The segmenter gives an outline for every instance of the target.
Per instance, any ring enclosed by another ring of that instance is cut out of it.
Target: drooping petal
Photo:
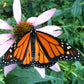
[[[13,14],[15,19],[18,25],[19,22],[21,22],[21,7],[20,0],[14,0],[13,5]]]
[[[42,14],[38,16],[34,24],[34,26],[36,26],[45,22],[49,20],[54,14],[56,10],[54,7],[53,9],[51,9],[42,13]]]
[[[62,28],[60,28],[60,27],[52,25],[53,26],[46,26],[35,30],[39,31],[48,32],[54,31]]]
[[[13,43],[14,43],[15,39],[11,39],[11,40],[4,42],[4,44],[1,44],[0,47],[0,56],[1,58],[10,47]]]
[[[61,71],[61,70],[58,64],[56,62],[55,65],[54,65],[49,68],[57,72]]]
[[[46,26],[35,30],[37,31],[41,31],[47,33],[56,37],[62,34],[62,31],[55,31],[62,28],[60,28],[60,27],[52,25],[53,26]]]
[[[45,68],[42,68],[34,67],[39,73],[43,79],[44,77],[45,79]]]
[[[27,19],[27,22],[29,22],[33,24],[34,24],[36,19],[38,18],[36,17],[31,17]]]
[[[47,33],[51,35],[53,35],[51,36],[57,37],[63,33],[62,31],[54,31],[50,33]]]
[[[9,72],[13,70],[16,66],[18,64],[10,64],[12,65],[5,66],[4,68],[4,72],[5,78],[8,73]]]
[[[0,34],[0,45],[9,39],[14,35],[12,34]]]
[[[4,21],[0,19],[0,29],[12,30],[13,30],[13,27],[12,27],[7,23]]]

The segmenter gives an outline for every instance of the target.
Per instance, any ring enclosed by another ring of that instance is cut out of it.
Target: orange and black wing
[[[10,48],[5,54],[3,57],[1,64],[5,66],[11,64],[15,64],[16,63],[22,68],[27,68],[31,66],[32,62],[31,48],[31,42],[30,37],[30,33],[26,33],[28,34],[25,34],[22,38],[15,42],[14,43]]]
[[[44,61],[48,62],[46,61],[49,60],[47,61],[56,62],[62,60],[71,60],[72,61],[77,60],[81,60],[82,58],[82,57],[79,51],[74,48],[69,44],[61,40],[56,37],[54,37],[48,34],[43,32],[37,31],[36,34],[38,43],[41,47],[43,53],[44,52],[45,57],[48,59]],[[41,55],[38,54],[40,53],[36,53],[40,56],[41,59],[42,57],[41,61],[43,61],[44,59]]]
[[[34,62],[34,66],[38,67],[42,67],[40,68],[44,67],[48,67],[52,66],[55,62],[51,62],[46,56],[45,53],[37,39],[35,39],[35,55]]]
[[[20,54],[21,58],[20,56],[20,62],[22,59],[22,62],[17,64],[22,68],[28,68],[32,66],[32,59],[31,46],[31,39],[27,45],[26,49],[24,51],[20,52],[21,56]],[[26,46],[26,44],[23,45]],[[24,54],[24,55],[23,56],[23,54]]]

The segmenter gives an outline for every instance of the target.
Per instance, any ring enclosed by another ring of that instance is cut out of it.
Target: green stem
[[[72,71],[70,71],[72,74],[84,81],[84,78],[83,78],[79,75],[75,73]]]

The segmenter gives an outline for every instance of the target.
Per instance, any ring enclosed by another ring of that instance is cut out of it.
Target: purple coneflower
[[[14,0],[13,7],[13,11],[14,17],[17,23],[15,26],[16,27],[18,27],[18,25],[22,27],[21,25],[23,25],[23,29],[25,26],[25,24],[29,25],[32,24],[35,28],[38,24],[39,25],[48,21],[54,14],[56,10],[55,8],[49,10],[44,12],[37,17],[31,17],[26,20],[28,21],[22,22],[21,21],[21,7],[20,0]],[[8,33],[10,34],[6,33],[8,34],[1,34],[0,37],[0,57],[2,57],[10,47],[14,42],[16,39],[9,39],[14,36],[15,36],[16,33],[12,34]],[[52,25],[50,26],[46,26],[35,30],[37,30],[42,31],[52,35],[56,37],[60,35],[62,32],[60,31],[56,31],[54,30],[60,29],[62,29],[57,26]],[[11,30],[13,30],[15,33],[15,29],[14,28],[4,21],[0,19],[0,29]],[[6,76],[8,72],[9,72],[15,68],[17,64],[12,64],[10,65],[9,65],[5,67],[4,68],[4,72],[5,76]],[[44,79],[45,76],[45,70],[46,69],[42,68],[35,67],[35,68]],[[60,68],[58,64],[56,62],[56,64],[49,68],[51,69],[58,72],[59,70],[60,72]]]

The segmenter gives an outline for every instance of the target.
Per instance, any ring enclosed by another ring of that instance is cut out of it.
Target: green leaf
[[[76,61],[75,64],[77,69],[82,69],[81,65],[79,61]]]
[[[0,81],[0,84],[5,84],[5,83]]]
[[[3,13],[4,12],[3,9],[0,9],[0,13]]]
[[[78,70],[78,72],[76,69],[73,75],[72,76],[72,84],[84,84],[84,69],[79,70],[81,71]]]
[[[5,11],[8,12],[12,9],[9,8],[4,8]]]
[[[63,72],[59,71],[61,72],[57,72],[53,71],[51,72],[51,76],[55,77],[55,80],[52,80],[52,84],[64,84],[64,76]]]
[[[15,69],[9,73],[5,79],[6,84],[16,84],[14,83],[21,84],[32,84],[36,82],[40,82],[42,78],[40,76],[36,71],[35,73],[36,69],[35,71],[32,67],[30,70],[29,68],[27,72],[27,70],[19,69]],[[37,81],[37,79],[38,79],[38,80]]]
[[[27,69],[29,70],[25,70],[18,68],[16,68],[9,73],[8,74],[6,78],[5,79],[6,84],[16,84],[14,83],[21,84],[31,84],[36,83],[43,82],[51,80],[55,80],[55,77],[51,76],[48,76],[48,75],[44,78],[41,77],[37,71],[33,68]],[[57,79],[57,78],[56,77],[56,79]]]
[[[71,84],[69,83],[71,82],[68,81],[64,82],[64,84]]]
[[[78,84],[77,78],[76,77],[72,79],[72,84]]]
[[[80,4],[80,5],[84,5],[84,1],[83,0]]]
[[[52,25],[52,23],[51,19],[50,19],[47,24],[50,25]]]
[[[80,16],[82,13],[82,7],[80,6],[81,0],[76,0],[73,5],[72,8],[72,10],[71,11],[73,16],[76,17]]]
[[[82,16],[78,16],[77,18],[78,18],[82,26],[83,24],[84,26],[84,22]]]
[[[71,8],[66,8],[64,9],[57,9],[53,17],[57,18],[55,17],[61,17],[70,12]]]

